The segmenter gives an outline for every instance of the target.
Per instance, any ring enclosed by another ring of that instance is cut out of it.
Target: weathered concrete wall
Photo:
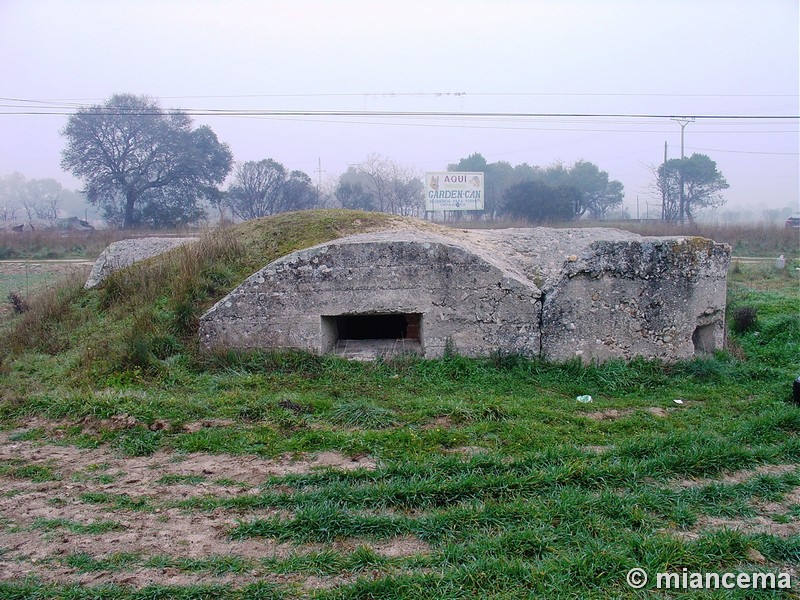
[[[197,238],[183,238],[147,237],[143,238],[123,240],[110,244],[101,254],[96,261],[85,284],[85,289],[90,289],[99,285],[113,272],[131,265],[139,261],[161,254],[179,246],[197,241]]]
[[[323,329],[323,317],[339,315],[421,314],[420,340],[426,356],[440,356],[449,343],[464,355],[482,355],[494,349],[504,349],[529,355],[538,354],[540,345],[538,319],[541,310],[539,290],[513,272],[482,257],[445,238],[413,231],[403,231],[346,238],[290,255],[272,263],[249,278],[201,318],[200,329],[201,342],[205,348],[299,348],[317,352],[329,352],[333,333]]]
[[[612,229],[527,229],[463,231],[423,225],[418,229],[388,231],[345,238],[282,257],[253,275],[200,319],[200,339],[205,348],[296,348],[328,353],[336,336],[328,317],[338,315],[421,314],[420,346],[424,356],[440,356],[448,343],[464,355],[485,355],[498,350],[562,360],[578,357],[585,361],[640,357],[674,360],[722,348],[724,341],[724,316],[729,247],[700,238],[651,238]]]
[[[578,356],[585,360],[630,359],[638,356],[672,361],[723,348],[725,338],[724,317],[729,249],[700,238],[684,238],[671,240],[596,242],[586,251],[567,260],[560,279],[547,293],[543,306],[542,356],[558,360]]]

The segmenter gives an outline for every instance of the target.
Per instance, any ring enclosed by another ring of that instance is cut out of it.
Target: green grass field
[[[776,271],[771,264],[739,264],[729,276],[729,316],[740,306],[755,309],[755,324],[740,331],[731,322],[728,351],[671,365],[647,361],[555,364],[513,356],[357,363],[299,353],[197,354],[196,316],[256,265],[290,250],[355,230],[386,225],[382,216],[354,221],[352,213],[326,213],[298,235],[294,215],[241,228],[221,243],[165,263],[156,261],[113,278],[102,290],[85,292],[76,287],[49,294],[27,314],[6,321],[0,391],[0,598],[431,598],[569,598],[762,597],[754,591],[656,590],[652,581],[639,591],[626,584],[626,573],[635,566],[648,572],[790,572],[795,588],[766,595],[797,598],[800,581],[800,409],[791,402],[791,383],[800,373],[800,279],[796,270]],[[585,393],[594,397],[587,405],[575,399]]]
[[[9,292],[15,292],[26,298],[36,294],[44,288],[60,286],[59,279],[74,274],[85,279],[90,269],[89,263],[49,262],[36,262],[32,263],[20,262],[10,263],[0,263],[0,299],[7,300]]]
[[[30,293],[42,284],[51,279],[48,274],[40,273],[26,273],[24,268],[14,270],[22,272],[8,273],[0,273],[0,297],[4,300],[7,298],[9,293],[14,292],[22,294],[27,297]]]

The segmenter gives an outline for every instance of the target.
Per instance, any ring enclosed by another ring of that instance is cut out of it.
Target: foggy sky
[[[163,107],[183,109],[405,111],[762,116],[790,116],[794,119],[705,119],[686,126],[685,153],[702,152],[713,158],[732,188],[725,192],[730,208],[800,207],[799,127],[800,99],[800,11],[796,0],[593,1],[453,0],[356,1],[157,0],[0,0],[0,176],[18,171],[30,178],[54,177],[72,189],[81,184],[59,168],[66,116],[19,113],[105,102],[114,93],[144,94],[159,99]],[[637,194],[642,215],[651,196],[652,165],[662,162],[666,140],[670,158],[680,156],[680,125],[665,118],[482,118],[197,116],[194,124],[208,124],[231,148],[237,161],[271,158],[325,182],[375,152],[419,171],[446,169],[447,164],[478,151],[488,159],[543,166],[589,159],[625,185],[626,204],[635,216]]]

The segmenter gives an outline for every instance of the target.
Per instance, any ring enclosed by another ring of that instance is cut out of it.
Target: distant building
[[[56,231],[66,233],[80,232],[91,233],[96,228],[86,221],[73,216],[74,217],[63,218],[51,221],[41,219],[19,220],[0,222],[0,231],[20,233],[38,231]]]

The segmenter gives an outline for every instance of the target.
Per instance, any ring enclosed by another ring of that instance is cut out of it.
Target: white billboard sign
[[[426,211],[436,212],[441,211],[476,210],[484,210],[484,172],[474,172],[449,171],[447,172],[426,172],[425,177],[425,197]]]

